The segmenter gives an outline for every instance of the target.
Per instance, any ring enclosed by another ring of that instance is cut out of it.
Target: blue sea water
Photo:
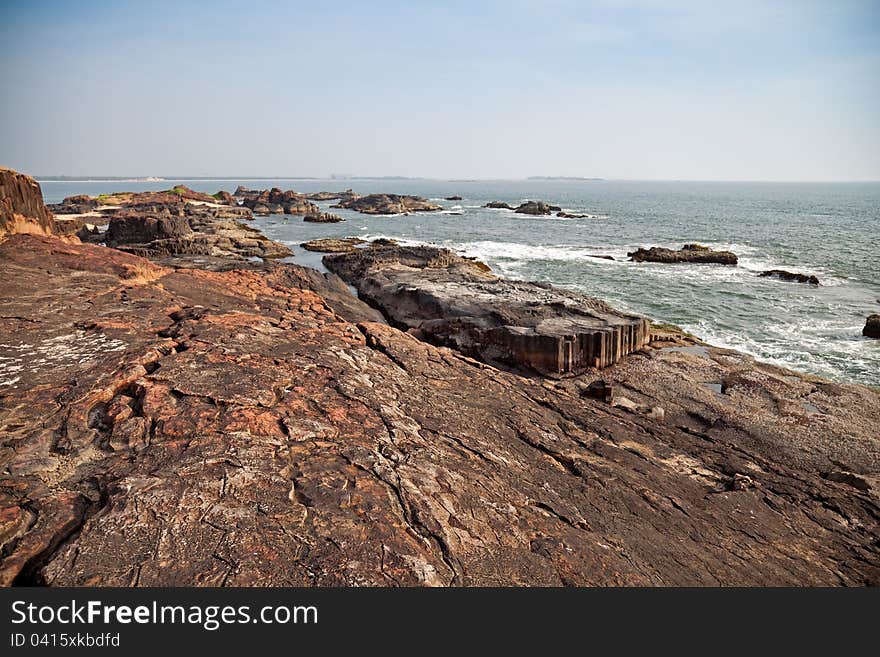
[[[445,207],[441,213],[400,216],[368,216],[344,210],[330,210],[347,218],[340,224],[305,224],[300,217],[269,216],[254,221],[270,237],[293,246],[316,237],[389,237],[410,242],[437,244],[484,261],[507,277],[544,281],[604,299],[620,308],[678,325],[711,343],[744,351],[765,361],[837,380],[880,385],[880,342],[860,336],[867,315],[880,311],[880,183],[745,183],[533,180],[522,181],[362,180],[345,181],[311,180],[239,180],[152,182],[43,182],[46,202],[56,202],[69,195],[165,189],[178,182],[200,191],[234,190],[239,184],[258,189],[276,186],[303,192],[351,188],[361,193],[384,192],[422,195]],[[654,245],[678,247],[691,241],[738,254],[739,266],[633,263],[626,260],[627,251]],[[532,217],[481,207],[491,200],[502,200],[514,205],[526,199],[541,199],[563,207],[567,212],[591,214],[586,218]],[[815,275],[822,281],[819,287],[759,277],[759,271],[776,268]],[[296,261],[319,267],[320,256],[297,249]],[[597,254],[614,256],[614,261],[589,257]],[[453,195],[464,197],[460,202],[442,200]],[[328,209],[333,202],[317,203]]]

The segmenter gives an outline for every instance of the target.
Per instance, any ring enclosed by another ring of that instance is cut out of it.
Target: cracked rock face
[[[29,233],[43,235],[55,234],[55,228],[53,216],[43,203],[40,185],[31,177],[7,168],[0,167],[0,239],[7,235],[19,233]]]
[[[356,249],[323,258],[326,266],[354,285],[362,298],[383,311],[396,326],[412,331],[434,343],[454,347],[462,352],[485,361],[550,374],[569,374],[606,366],[643,347],[649,342],[649,325],[646,319],[618,312],[603,302],[542,284],[507,280],[494,276],[485,264],[457,256],[448,250],[431,247],[372,246],[365,249]]]
[[[267,585],[878,584],[877,440],[861,433],[880,419],[877,393],[860,386],[839,386],[727,360],[714,350],[690,354],[671,346],[635,356],[602,372],[639,403],[667,403],[665,420],[579,395],[576,378],[555,382],[510,374],[377,322],[346,319],[323,295],[328,280],[296,276],[281,265],[214,271],[165,267],[115,250],[19,234],[0,242],[0,263],[5,283],[0,296],[1,357],[15,359],[18,379],[0,389],[0,583],[70,585]],[[847,423],[854,428],[846,441],[803,443],[802,398],[819,408],[833,437]],[[722,379],[722,394],[698,384]]]

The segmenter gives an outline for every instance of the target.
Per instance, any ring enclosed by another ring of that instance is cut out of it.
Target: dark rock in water
[[[458,201],[463,200],[461,196],[453,195],[455,196],[450,196],[445,198],[445,200],[450,201]]]
[[[377,215],[400,214],[407,214],[411,212],[426,212],[440,210],[441,207],[421,197],[392,194],[372,194],[360,197],[355,195],[349,198],[341,199],[339,203],[330,207],[349,209],[366,214]]]
[[[256,203],[249,207],[251,207],[253,214],[259,216],[267,216],[273,213],[272,212],[269,206],[265,204],[261,203]]]
[[[562,218],[586,218],[591,216],[587,214],[576,214],[568,213],[563,211],[559,211],[555,216]]]
[[[596,254],[588,254],[588,257],[608,260],[613,261],[616,259],[612,256],[610,255]]]
[[[591,368],[605,367],[649,343],[649,325],[646,319],[618,312],[603,302],[542,284],[499,279],[482,263],[460,257],[448,250],[430,247],[382,247],[374,246],[324,258],[325,265],[357,288],[361,297],[382,310],[397,326],[415,331],[432,343],[451,346],[481,360],[552,374],[576,373]]]
[[[870,338],[880,339],[880,314],[872,314],[867,318],[866,323],[862,331],[863,335]]]
[[[77,195],[65,198],[60,204],[51,204],[47,206],[51,212],[57,215],[76,214],[83,214],[91,212],[98,208],[99,202],[95,199],[86,195]]]
[[[40,185],[31,177],[8,168],[0,167],[0,237],[18,233],[31,233],[45,235],[56,234],[55,222],[51,212],[44,206]]]
[[[185,204],[178,206],[140,206],[124,208],[110,216],[110,222],[104,238],[108,246],[146,257],[159,258],[176,255],[200,255],[236,258],[240,259],[249,257],[272,258],[291,256],[290,250],[282,244],[269,240],[260,232],[236,220],[240,213],[249,211],[243,208],[219,207]]]
[[[305,222],[320,223],[336,223],[346,221],[342,216],[327,212],[320,212],[316,213],[306,214],[303,219]]]
[[[218,200],[211,195],[200,192],[197,192],[183,185],[176,185],[169,190],[169,193],[176,195],[181,199],[201,202],[206,203],[214,203]]]
[[[314,201],[321,201],[336,200],[344,197],[353,195],[351,188],[343,192],[332,192],[324,191],[304,194],[305,198]]]
[[[321,214],[320,208],[316,205],[304,199],[296,199],[290,201],[283,207],[283,211],[285,214],[289,214],[313,216],[320,216]]]
[[[238,201],[235,196],[224,190],[221,190],[216,193],[213,196],[216,202],[231,206],[238,206]]]
[[[350,252],[356,249],[358,245],[366,244],[366,241],[355,237],[350,237],[346,238],[334,238],[316,239],[300,244],[301,248],[309,251],[329,253],[337,253]]]
[[[818,286],[820,284],[818,279],[816,276],[790,272],[783,270],[765,270],[758,275],[761,277],[773,277],[784,281],[804,283]]]
[[[734,253],[727,251],[714,251],[707,247],[697,244],[686,244],[682,249],[676,250],[660,247],[652,247],[648,249],[639,248],[636,252],[627,253],[633,262],[679,263],[708,263],[713,264],[736,265],[738,261],[737,257]]]
[[[270,214],[291,214],[293,213],[288,211],[289,206],[282,206],[281,204],[273,203],[269,203],[267,206],[269,210]]]
[[[484,207],[488,208],[499,209],[505,209],[512,210],[513,208],[508,203],[499,201],[494,201],[487,203]]]
[[[516,208],[514,212],[522,214],[537,215],[550,215],[552,212],[561,211],[561,207],[548,204],[542,201],[527,201]]]

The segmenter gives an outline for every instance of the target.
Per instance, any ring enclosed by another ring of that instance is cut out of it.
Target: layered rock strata
[[[603,302],[542,284],[507,280],[494,276],[484,264],[460,257],[447,250],[430,247],[372,246],[325,257],[324,264],[356,287],[360,296],[381,310],[397,326],[413,331],[433,343],[450,346],[484,361],[529,369],[546,374],[568,374],[607,366],[646,345],[649,340],[649,324],[644,318],[620,313]]]

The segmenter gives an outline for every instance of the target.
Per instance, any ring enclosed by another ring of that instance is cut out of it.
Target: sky
[[[880,0],[777,1],[571,0],[303,2],[0,1],[0,163],[35,175],[194,176],[326,176],[333,174],[451,178],[518,178],[528,176],[574,176],[637,179],[728,180],[880,180]]]

